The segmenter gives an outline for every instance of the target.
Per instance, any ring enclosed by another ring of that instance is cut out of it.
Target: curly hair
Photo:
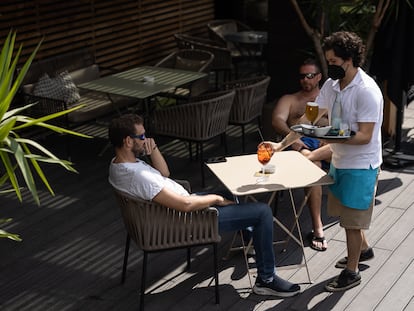
[[[122,147],[124,138],[130,135],[135,134],[135,125],[139,125],[143,124],[143,119],[141,116],[134,114],[126,114],[112,120],[109,127],[108,132],[108,136],[110,141],[113,146],[118,148]]]
[[[323,49],[325,52],[329,50],[333,50],[336,56],[341,58],[345,60],[348,59],[352,59],[353,64],[355,67],[359,67],[363,64],[364,60],[365,46],[362,40],[356,33],[344,31],[340,31],[334,33],[327,37],[323,41]]]

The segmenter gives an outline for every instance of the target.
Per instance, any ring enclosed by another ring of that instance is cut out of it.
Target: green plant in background
[[[40,46],[41,41],[23,66],[15,80],[14,75],[22,48],[21,44],[14,57],[13,56],[16,34],[10,32],[5,41],[1,50],[0,59],[0,175],[0,195],[9,192],[14,192],[19,200],[22,201],[22,187],[19,183],[23,183],[30,192],[37,205],[40,205],[40,202],[34,177],[34,173],[39,177],[41,181],[52,195],[55,195],[40,165],[41,162],[59,165],[71,172],[76,172],[71,162],[60,159],[36,141],[22,137],[19,134],[21,130],[36,126],[42,127],[55,132],[69,134],[84,137],[90,137],[47,123],[48,121],[64,115],[82,107],[82,105],[77,106],[68,110],[35,119],[20,113],[37,103],[15,108],[10,107],[14,98]],[[0,229],[0,238],[7,238],[19,241],[21,240],[18,235],[9,233]],[[11,221],[11,219],[0,219],[0,225]]]
[[[301,25],[309,37],[312,41],[316,56],[320,62],[324,76],[326,77],[327,69],[321,42],[324,37],[335,31],[344,30],[356,32],[366,43],[366,58],[369,62],[369,56],[372,52],[375,35],[381,24],[385,18],[391,18],[398,15],[399,5],[400,1],[384,0],[290,0],[293,7],[299,18]],[[401,0],[405,1],[412,7],[410,0]]]

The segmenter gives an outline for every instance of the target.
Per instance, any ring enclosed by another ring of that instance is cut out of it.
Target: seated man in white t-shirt
[[[114,188],[145,200],[150,200],[170,208],[185,212],[203,209],[213,205],[219,209],[219,231],[237,231],[248,227],[252,227],[253,244],[256,252],[256,261],[258,276],[253,291],[260,295],[272,295],[280,297],[290,297],[300,293],[300,286],[282,279],[276,275],[273,245],[273,219],[271,210],[266,204],[257,202],[240,204],[230,201],[219,195],[214,194],[200,195],[191,195],[180,185],[168,177],[170,173],[166,162],[153,138],[146,137],[142,118],[133,114],[127,114],[113,120],[109,128],[109,138],[115,149],[116,156],[111,162],[109,170],[109,182]],[[152,166],[136,158],[144,153],[150,158]]]

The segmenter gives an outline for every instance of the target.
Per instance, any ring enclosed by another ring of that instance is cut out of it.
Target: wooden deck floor
[[[48,175],[56,193],[55,198],[41,191],[42,207],[35,207],[26,193],[24,204],[19,204],[13,196],[0,196],[1,217],[13,217],[13,222],[5,228],[9,231],[21,234],[23,241],[19,243],[0,239],[0,310],[137,310],[139,299],[138,293],[141,256],[141,252],[132,246],[126,283],[120,286],[120,281],[125,233],[113,195],[107,181],[107,167],[112,154],[110,150],[101,157],[96,156],[106,142],[77,141],[73,159],[80,174],[69,174],[55,167],[48,168]],[[146,310],[201,310],[387,310],[414,310],[414,231],[414,195],[414,167],[408,166],[403,168],[385,169],[381,173],[372,226],[367,233],[376,257],[362,266],[362,284],[346,292],[333,294],[323,291],[324,284],[340,271],[334,267],[335,262],[346,254],[345,236],[335,219],[323,215],[329,247],[326,252],[320,253],[306,247],[305,251],[314,284],[302,284],[302,294],[293,298],[278,299],[253,295],[249,288],[249,281],[241,253],[234,253],[230,259],[220,261],[220,283],[221,305],[214,305],[214,290],[210,285],[212,273],[211,250],[203,248],[195,248],[192,269],[188,272],[182,272],[185,265],[185,252],[180,250],[167,253],[156,254],[150,257],[149,277],[150,291],[146,300]],[[162,147],[175,177],[191,179],[194,189],[199,191],[198,163],[185,160],[186,150],[182,144],[169,144]],[[304,262],[301,250],[290,242],[286,252],[282,253],[280,246],[276,247],[277,268]],[[278,269],[281,276],[295,282],[305,283],[307,279],[305,268]],[[229,140],[233,154],[241,151],[239,131],[232,127],[229,132]],[[280,197],[278,212],[282,219],[289,221],[287,194]],[[248,151],[254,151],[258,138],[254,129],[250,128],[247,134],[249,142]],[[219,251],[221,258],[225,256],[232,235],[224,235]],[[309,214],[305,210],[300,220],[304,233],[311,229]],[[208,172],[206,181],[210,189],[220,188],[218,181]],[[407,122],[412,130],[414,116],[413,110],[408,110],[406,117]],[[303,191],[295,191],[298,201]],[[254,262],[251,262],[251,273],[255,274]],[[275,234],[278,238],[283,236],[277,228]],[[413,134],[407,131],[409,141]]]

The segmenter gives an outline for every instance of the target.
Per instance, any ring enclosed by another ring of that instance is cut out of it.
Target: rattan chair
[[[208,51],[195,49],[181,49],[170,54],[155,65],[157,67],[171,68],[199,72],[210,73],[212,63],[214,59],[214,55]],[[184,86],[170,90],[167,94],[169,96],[181,98],[182,97],[196,96],[206,92],[209,88],[209,79],[208,75],[206,77],[198,80],[186,86]]]
[[[235,96],[229,118],[229,124],[241,126],[242,130],[242,149],[245,153],[245,125],[254,121],[257,120],[259,128],[260,126],[260,117],[262,114],[263,106],[267,97],[267,89],[270,82],[270,76],[263,76],[261,77],[256,77],[224,83],[223,88],[225,90],[235,90]]]
[[[187,268],[190,268],[190,247],[205,245],[212,245],[214,254],[213,258],[214,264],[215,292],[216,304],[219,304],[219,291],[217,246],[221,238],[218,232],[218,211],[214,208],[209,208],[202,210],[186,213],[164,207],[154,202],[146,201],[129,195],[123,192],[114,189],[115,194],[122,216],[127,233],[122,273],[122,284],[125,280],[128,260],[130,242],[131,238],[143,252],[143,257],[141,281],[140,311],[144,311],[146,277],[148,257],[149,253],[164,251],[181,248],[187,248]]]
[[[211,65],[211,70],[215,72],[216,76],[216,88],[218,88],[219,82],[220,74],[222,74],[222,80],[227,81],[231,79],[233,68],[235,77],[238,77],[238,72],[237,65],[239,61],[239,58],[233,56],[230,49],[228,49],[226,45],[209,39],[193,36],[186,34],[176,34],[174,35],[178,48],[183,49],[195,49],[207,51],[214,55],[214,59]]]
[[[232,33],[252,30],[251,27],[244,24],[239,21],[232,19],[222,19],[210,21],[207,25],[209,36],[211,39],[221,44],[227,46],[231,50],[233,57],[238,56],[242,56],[243,50],[240,49],[231,42],[225,38],[226,35]]]
[[[192,151],[191,142],[196,143],[199,154],[199,159],[201,166],[201,171],[202,183],[204,187],[203,143],[219,136],[224,140],[225,153],[227,153],[227,148],[225,139],[227,126],[229,121],[229,116],[235,93],[234,91],[222,91],[206,94],[201,96],[190,98],[189,103],[174,106],[154,111],[152,118],[151,130],[155,135],[165,136],[190,142],[189,146],[190,158],[192,158]]]

